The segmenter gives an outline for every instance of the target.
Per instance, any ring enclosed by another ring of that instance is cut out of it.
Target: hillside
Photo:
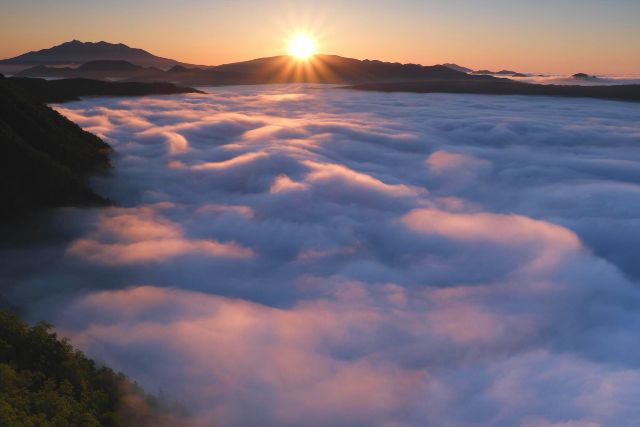
[[[11,79],[0,79],[0,200],[3,206],[0,216],[0,220],[13,218],[38,208],[69,205],[105,204],[105,200],[90,190],[84,182],[86,175],[109,168],[108,154],[111,148],[96,136],[85,131],[33,97],[26,91],[11,84]]]
[[[100,367],[51,331],[51,325],[42,322],[32,327],[8,312],[0,310],[0,425],[16,427],[49,426],[128,427],[175,425],[176,419],[153,398],[145,395],[139,387],[124,376],[106,367]]]
[[[107,201],[90,190],[85,184],[86,176],[108,168],[110,147],[96,136],[83,130],[78,126],[44,104],[46,102],[63,102],[77,99],[81,96],[138,96],[154,94],[170,94],[198,92],[194,89],[178,87],[167,83],[115,83],[91,80],[77,79],[48,81],[40,79],[18,78],[0,78],[0,200],[3,206],[0,216],[0,221],[16,217],[31,211],[48,207],[71,205],[88,205],[103,204]]]

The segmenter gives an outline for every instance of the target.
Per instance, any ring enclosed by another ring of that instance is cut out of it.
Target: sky
[[[147,50],[157,55],[201,65],[214,65],[286,53],[286,39],[296,32],[307,31],[317,37],[320,52],[357,58],[429,64],[452,62],[472,68],[509,69],[525,72],[628,74],[640,74],[640,50],[636,47],[640,36],[640,3],[636,0],[541,0],[537,1],[477,0],[405,0],[301,1],[225,0],[141,1],[19,0],[0,0],[0,57],[7,58],[32,50],[38,50],[71,40],[120,42]]]

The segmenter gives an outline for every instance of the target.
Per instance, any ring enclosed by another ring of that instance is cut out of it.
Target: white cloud
[[[637,258],[640,198],[640,114],[634,104],[582,99],[364,93],[306,86],[212,88],[210,95],[88,100],[64,105],[60,111],[88,129],[106,135],[118,152],[112,174],[94,179],[96,188],[121,206],[98,210],[62,210],[52,219],[46,244],[3,250],[0,264],[9,284],[6,297],[33,317],[51,320],[93,357],[129,374],[149,390],[182,400],[205,425],[213,420],[223,425],[526,426],[631,426],[638,417],[639,373],[637,331],[640,325]]]

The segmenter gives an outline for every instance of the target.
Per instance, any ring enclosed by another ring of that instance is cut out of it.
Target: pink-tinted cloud
[[[493,243],[511,246],[515,248],[524,247],[530,247],[534,250],[533,258],[528,266],[529,271],[542,270],[546,271],[565,261],[567,256],[577,253],[581,246],[579,239],[570,231],[562,227],[541,221],[533,220],[524,216],[483,213],[466,214],[462,213],[454,213],[433,209],[417,209],[409,213],[402,218],[403,223],[411,229],[421,233],[439,235],[460,241],[483,242]]]
[[[219,242],[214,240],[192,239],[186,238],[181,228],[158,214],[152,207],[132,209],[116,209],[105,214],[94,233],[96,238],[81,238],[72,242],[67,249],[68,254],[99,264],[110,265],[122,265],[153,262],[160,262],[179,256],[192,255],[212,257],[247,258],[254,255],[253,251],[234,242]]]
[[[255,153],[249,153],[241,154],[237,156],[227,160],[215,162],[208,162],[196,165],[191,168],[194,170],[222,170],[245,164],[250,163],[257,159],[267,156],[268,154],[264,152],[257,152]]]
[[[380,192],[395,196],[414,196],[427,191],[425,189],[415,188],[402,184],[387,184],[378,179],[366,174],[352,170],[342,165],[327,163],[320,163],[313,161],[305,161],[304,164],[312,170],[306,177],[306,181],[311,183],[326,182],[334,182],[338,185],[347,185]]]
[[[60,110],[84,127],[106,136],[116,150],[112,172],[92,179],[96,189],[123,208],[58,210],[41,233],[50,237],[43,246],[24,244],[0,251],[6,299],[36,320],[51,319],[89,355],[126,373],[150,391],[182,402],[203,425],[320,426],[635,426],[638,415],[637,331],[640,327],[637,246],[640,237],[639,112],[632,104],[594,100],[430,94],[375,94],[321,86],[212,87],[209,94],[191,96],[93,99],[64,105]]]
[[[302,190],[308,187],[304,183],[296,182],[292,180],[287,176],[283,174],[278,176],[274,181],[271,186],[270,191],[272,193],[278,193],[290,191],[295,190]]]
[[[430,171],[438,175],[445,174],[465,174],[471,171],[488,166],[488,162],[484,160],[478,159],[473,156],[467,154],[455,153],[442,150],[438,150],[433,153],[427,158],[426,163]]]

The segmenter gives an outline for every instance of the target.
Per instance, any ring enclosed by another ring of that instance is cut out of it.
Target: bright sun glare
[[[305,60],[313,56],[316,52],[316,44],[314,40],[309,36],[305,34],[296,34],[291,40],[289,46],[289,53],[294,57],[301,60]]]

